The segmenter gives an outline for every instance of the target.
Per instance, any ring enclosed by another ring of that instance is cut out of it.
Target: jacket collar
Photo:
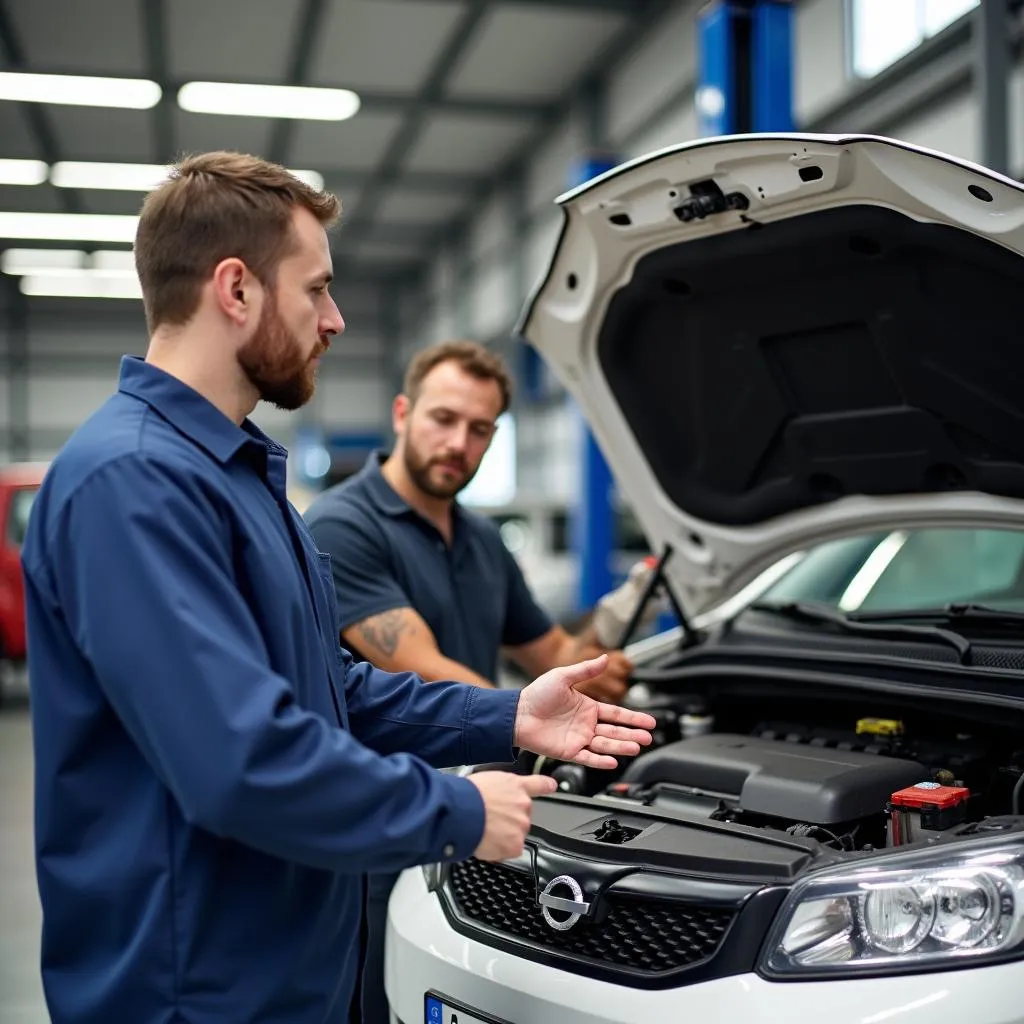
[[[123,356],[120,368],[119,391],[134,397],[150,406],[181,433],[203,448],[222,464],[226,464],[245,448],[259,448],[271,464],[287,459],[287,451],[247,418],[241,425],[235,424],[208,400],[182,381],[136,356]]]

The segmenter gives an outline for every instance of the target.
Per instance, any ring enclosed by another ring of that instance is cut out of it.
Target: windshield
[[[761,595],[760,600],[772,604],[795,601],[818,602],[845,611],[895,611],[940,607],[950,603],[974,602],[1006,610],[1024,610],[1024,530],[952,528],[930,528],[876,533],[830,542],[810,548],[799,562]]]

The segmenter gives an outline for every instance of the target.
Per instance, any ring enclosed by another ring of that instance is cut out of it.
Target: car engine
[[[810,726],[802,722],[757,720],[742,731],[743,715],[727,717],[721,732],[707,705],[666,700],[649,708],[658,721],[652,746],[614,772],[593,771],[576,765],[532,760],[524,769],[554,776],[562,793],[589,796],[597,803],[627,812],[631,806],[686,819],[722,822],[812,840],[839,852],[869,851],[928,839],[989,816],[1020,813],[1024,752],[992,745],[965,731],[925,736],[899,718],[851,717],[848,727]],[[637,833],[613,817],[599,842],[625,844]]]

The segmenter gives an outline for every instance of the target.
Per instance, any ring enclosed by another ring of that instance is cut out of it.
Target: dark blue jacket
[[[78,431],[54,462],[37,498],[23,549],[36,769],[37,866],[44,918],[41,970],[53,1024],[205,1024],[251,1021],[303,1024],[345,1021],[354,981],[362,874],[467,857],[483,834],[483,803],[471,783],[428,767],[510,759],[517,694],[449,684],[423,685],[414,675],[389,675],[352,660],[339,646],[331,567],[285,498],[285,452],[247,421],[240,428],[184,384],[138,360],[125,359],[118,392]]]

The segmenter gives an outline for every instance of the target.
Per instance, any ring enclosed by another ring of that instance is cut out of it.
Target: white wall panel
[[[1009,157],[1011,173],[1018,177],[1024,177],[1024,63],[1020,63],[1012,70],[1009,101],[1009,111],[1010,129],[1009,133],[1010,149]]]
[[[511,210],[506,190],[500,190],[490,200],[473,226],[470,233],[470,258],[474,263],[484,260],[493,260],[496,254],[507,260],[514,256],[514,227],[511,220]]]
[[[559,501],[570,502],[578,491],[579,483],[580,421],[574,405],[566,403],[529,411],[528,415],[520,414],[517,420],[517,434],[519,462],[517,499]]]
[[[438,252],[437,256],[431,264],[429,271],[430,290],[435,294],[443,294],[450,291],[454,285],[455,275],[455,269],[453,255],[449,250],[443,249]]]
[[[518,312],[518,304],[513,300],[512,291],[513,273],[507,261],[502,261],[483,268],[476,281],[476,285],[471,294],[471,332],[474,337],[483,340],[509,332]]]
[[[364,371],[367,361],[382,359],[384,350],[382,343],[374,331],[375,323],[357,320],[352,322],[346,321],[346,330],[340,335],[333,338],[331,348],[325,358],[327,370],[331,372],[337,367],[343,367],[347,360],[359,360],[363,365]]]
[[[573,165],[587,149],[587,142],[579,117],[569,117],[553,134],[549,142],[541,148],[527,175],[527,208],[531,212],[552,204],[554,200],[571,186],[571,172]]]
[[[87,419],[117,388],[117,366],[113,363],[110,372],[100,373],[51,374],[44,376],[30,376],[28,382],[28,407],[30,428],[75,428]]]
[[[293,433],[299,422],[297,414],[278,409],[267,403],[260,402],[250,417],[259,428],[273,439],[287,448],[291,446]]]
[[[526,243],[525,280],[528,293],[532,293],[535,286],[548,269],[561,228],[563,217],[560,209],[553,208],[551,215],[544,217],[532,227]]]
[[[642,156],[664,148],[693,140],[697,135],[697,119],[692,98],[679,104],[678,108],[634,139],[624,154],[627,159]]]
[[[319,424],[332,429],[374,427],[387,421],[390,396],[387,383],[382,376],[361,372],[349,375],[334,374],[319,381],[313,412]]]
[[[446,302],[439,302],[432,310],[427,323],[427,328],[416,347],[420,347],[455,337],[457,333],[457,323],[454,309]]]
[[[976,161],[980,160],[979,113],[977,100],[972,92],[966,91],[957,96],[893,127],[887,134],[914,144],[942,151],[966,159]]]
[[[59,452],[59,447],[51,445],[30,443],[25,461],[34,461],[47,463],[53,460]]]
[[[613,142],[619,142],[630,134],[651,112],[666,95],[695,80],[697,69],[697,58],[694,19],[700,3],[683,1],[645,45],[632,54],[610,84],[607,95],[608,107],[607,114],[609,135]]]
[[[798,125],[826,110],[846,92],[850,85],[847,74],[845,16],[844,12],[845,0],[803,0],[795,10],[793,93],[794,112]]]

